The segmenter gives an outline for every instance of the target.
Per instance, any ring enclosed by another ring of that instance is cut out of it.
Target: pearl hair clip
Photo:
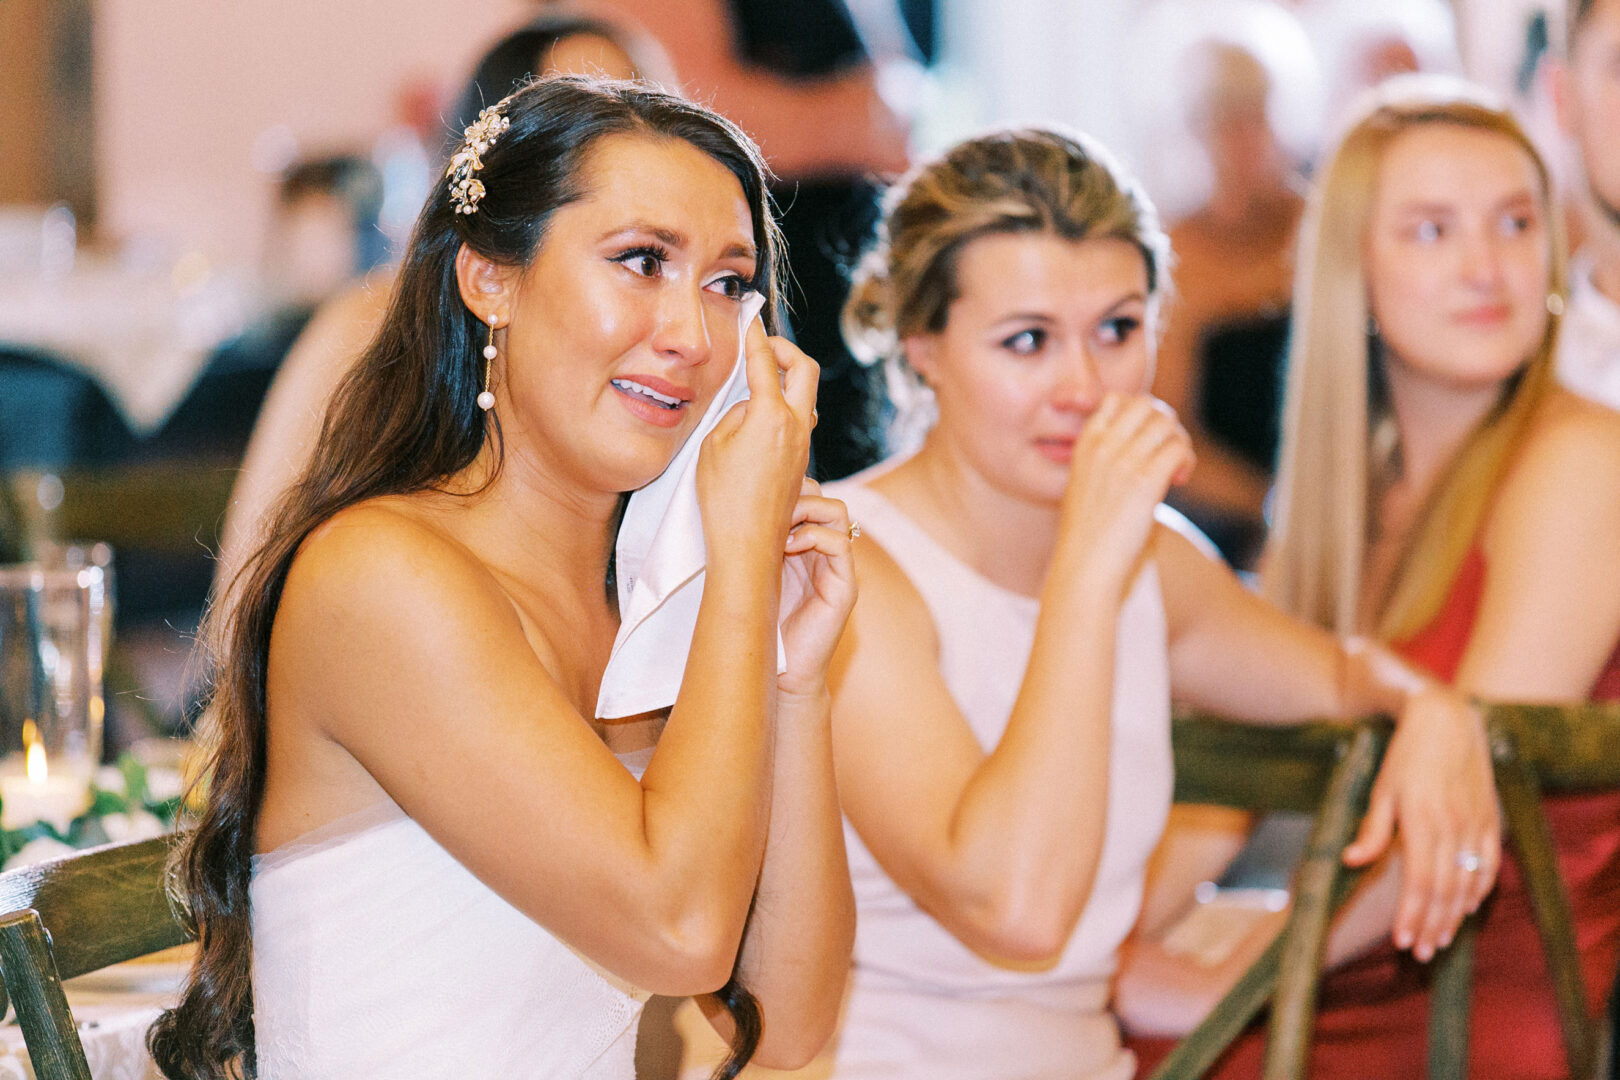
[[[464,129],[465,142],[452,158],[445,175],[450,181],[450,198],[456,205],[455,213],[469,215],[476,212],[480,201],[485,193],[485,186],[474,176],[483,166],[482,156],[494,145],[497,138],[510,128],[510,119],[498,113],[498,104],[482,110],[475,122]]]

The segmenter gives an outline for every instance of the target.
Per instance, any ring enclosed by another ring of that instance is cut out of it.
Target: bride
[[[310,467],[281,503],[212,634],[220,652],[206,726],[212,741],[205,803],[177,863],[179,886],[200,934],[200,951],[180,1004],[155,1025],[150,1044],[167,1077],[632,1077],[635,1018],[647,993],[696,996],[739,1058],[790,1068],[813,1056],[833,1026],[854,925],[830,760],[825,670],[854,598],[847,513],[804,481],[817,365],[752,321],[741,344],[744,306],[757,291],[774,326],[778,248],[758,151],[736,127],[705,109],[640,85],[565,78],[538,82],[484,113],[421,215],[384,325],[333,402]],[[620,622],[613,552],[627,495],[661,476],[744,355],[750,401],[727,412],[703,441],[694,479],[708,566],[700,608],[670,662],[672,708],[617,720],[592,719]]]

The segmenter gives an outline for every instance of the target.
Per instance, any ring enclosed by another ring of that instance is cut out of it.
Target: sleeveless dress
[[[543,1080],[633,1080],[636,1021],[647,995],[593,965],[489,889],[390,800],[339,819],[255,859],[251,886],[254,1014],[259,1080],[449,1080],[463,1076]]]
[[[1121,612],[1117,642],[1105,840],[1093,890],[1072,937],[1055,966],[1038,971],[996,965],[963,945],[892,881],[846,821],[845,829],[858,916],[850,989],[832,1053],[836,1080],[871,1080],[925,1077],[939,1080],[1128,1080],[1136,1067],[1108,1008],[1117,950],[1139,912],[1146,861],[1163,829],[1172,794],[1166,625],[1156,569],[1148,562],[1132,586]],[[869,542],[882,545],[922,595],[939,635],[941,671],[952,696],[984,750],[994,748],[1005,731],[1033,646],[1039,602],[997,586],[960,561],[880,495],[864,485],[874,471],[826,488],[828,494],[845,500]]]
[[[1523,878],[1509,843],[1492,897],[1487,901],[1477,940],[1471,1007],[1469,1075],[1477,1080],[1555,1080],[1568,1076],[1554,996]],[[1308,1074],[1315,1080],[1422,1077],[1425,1069],[1430,970],[1386,941],[1370,954],[1331,973],[1322,984]],[[1613,983],[1620,958],[1620,791],[1546,796],[1543,800],[1561,872],[1571,898],[1577,943],[1590,1012],[1596,1017]],[[1477,544],[1464,559],[1444,606],[1427,627],[1394,648],[1442,680],[1452,682],[1471,636],[1485,584],[1486,558]],[[1247,1032],[1208,1076],[1220,1080],[1259,1077],[1266,1033],[1258,1027]],[[1620,649],[1618,645],[1588,696],[1593,701],[1620,700]],[[1169,1043],[1145,1040],[1131,1043],[1147,1058],[1162,1056]]]

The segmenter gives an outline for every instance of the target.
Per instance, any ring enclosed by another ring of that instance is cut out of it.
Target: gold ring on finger
[[[862,529],[858,521],[851,520],[847,528],[848,539],[852,542],[857,539],[862,535]]]

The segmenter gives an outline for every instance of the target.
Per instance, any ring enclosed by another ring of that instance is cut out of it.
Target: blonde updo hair
[[[1170,248],[1153,206],[1138,183],[1094,139],[1047,129],[1022,128],[995,131],[961,142],[936,159],[919,165],[887,194],[874,243],[857,266],[842,316],[843,335],[851,352],[862,364],[884,363],[889,396],[896,412],[889,431],[890,448],[900,452],[915,446],[932,426],[937,415],[931,390],[905,360],[903,343],[907,338],[944,330],[950,306],[959,294],[955,270],[958,253],[973,240],[990,234],[1043,233],[1074,241],[1104,238],[1121,239],[1136,245],[1145,261],[1150,300],[1167,290]]]

